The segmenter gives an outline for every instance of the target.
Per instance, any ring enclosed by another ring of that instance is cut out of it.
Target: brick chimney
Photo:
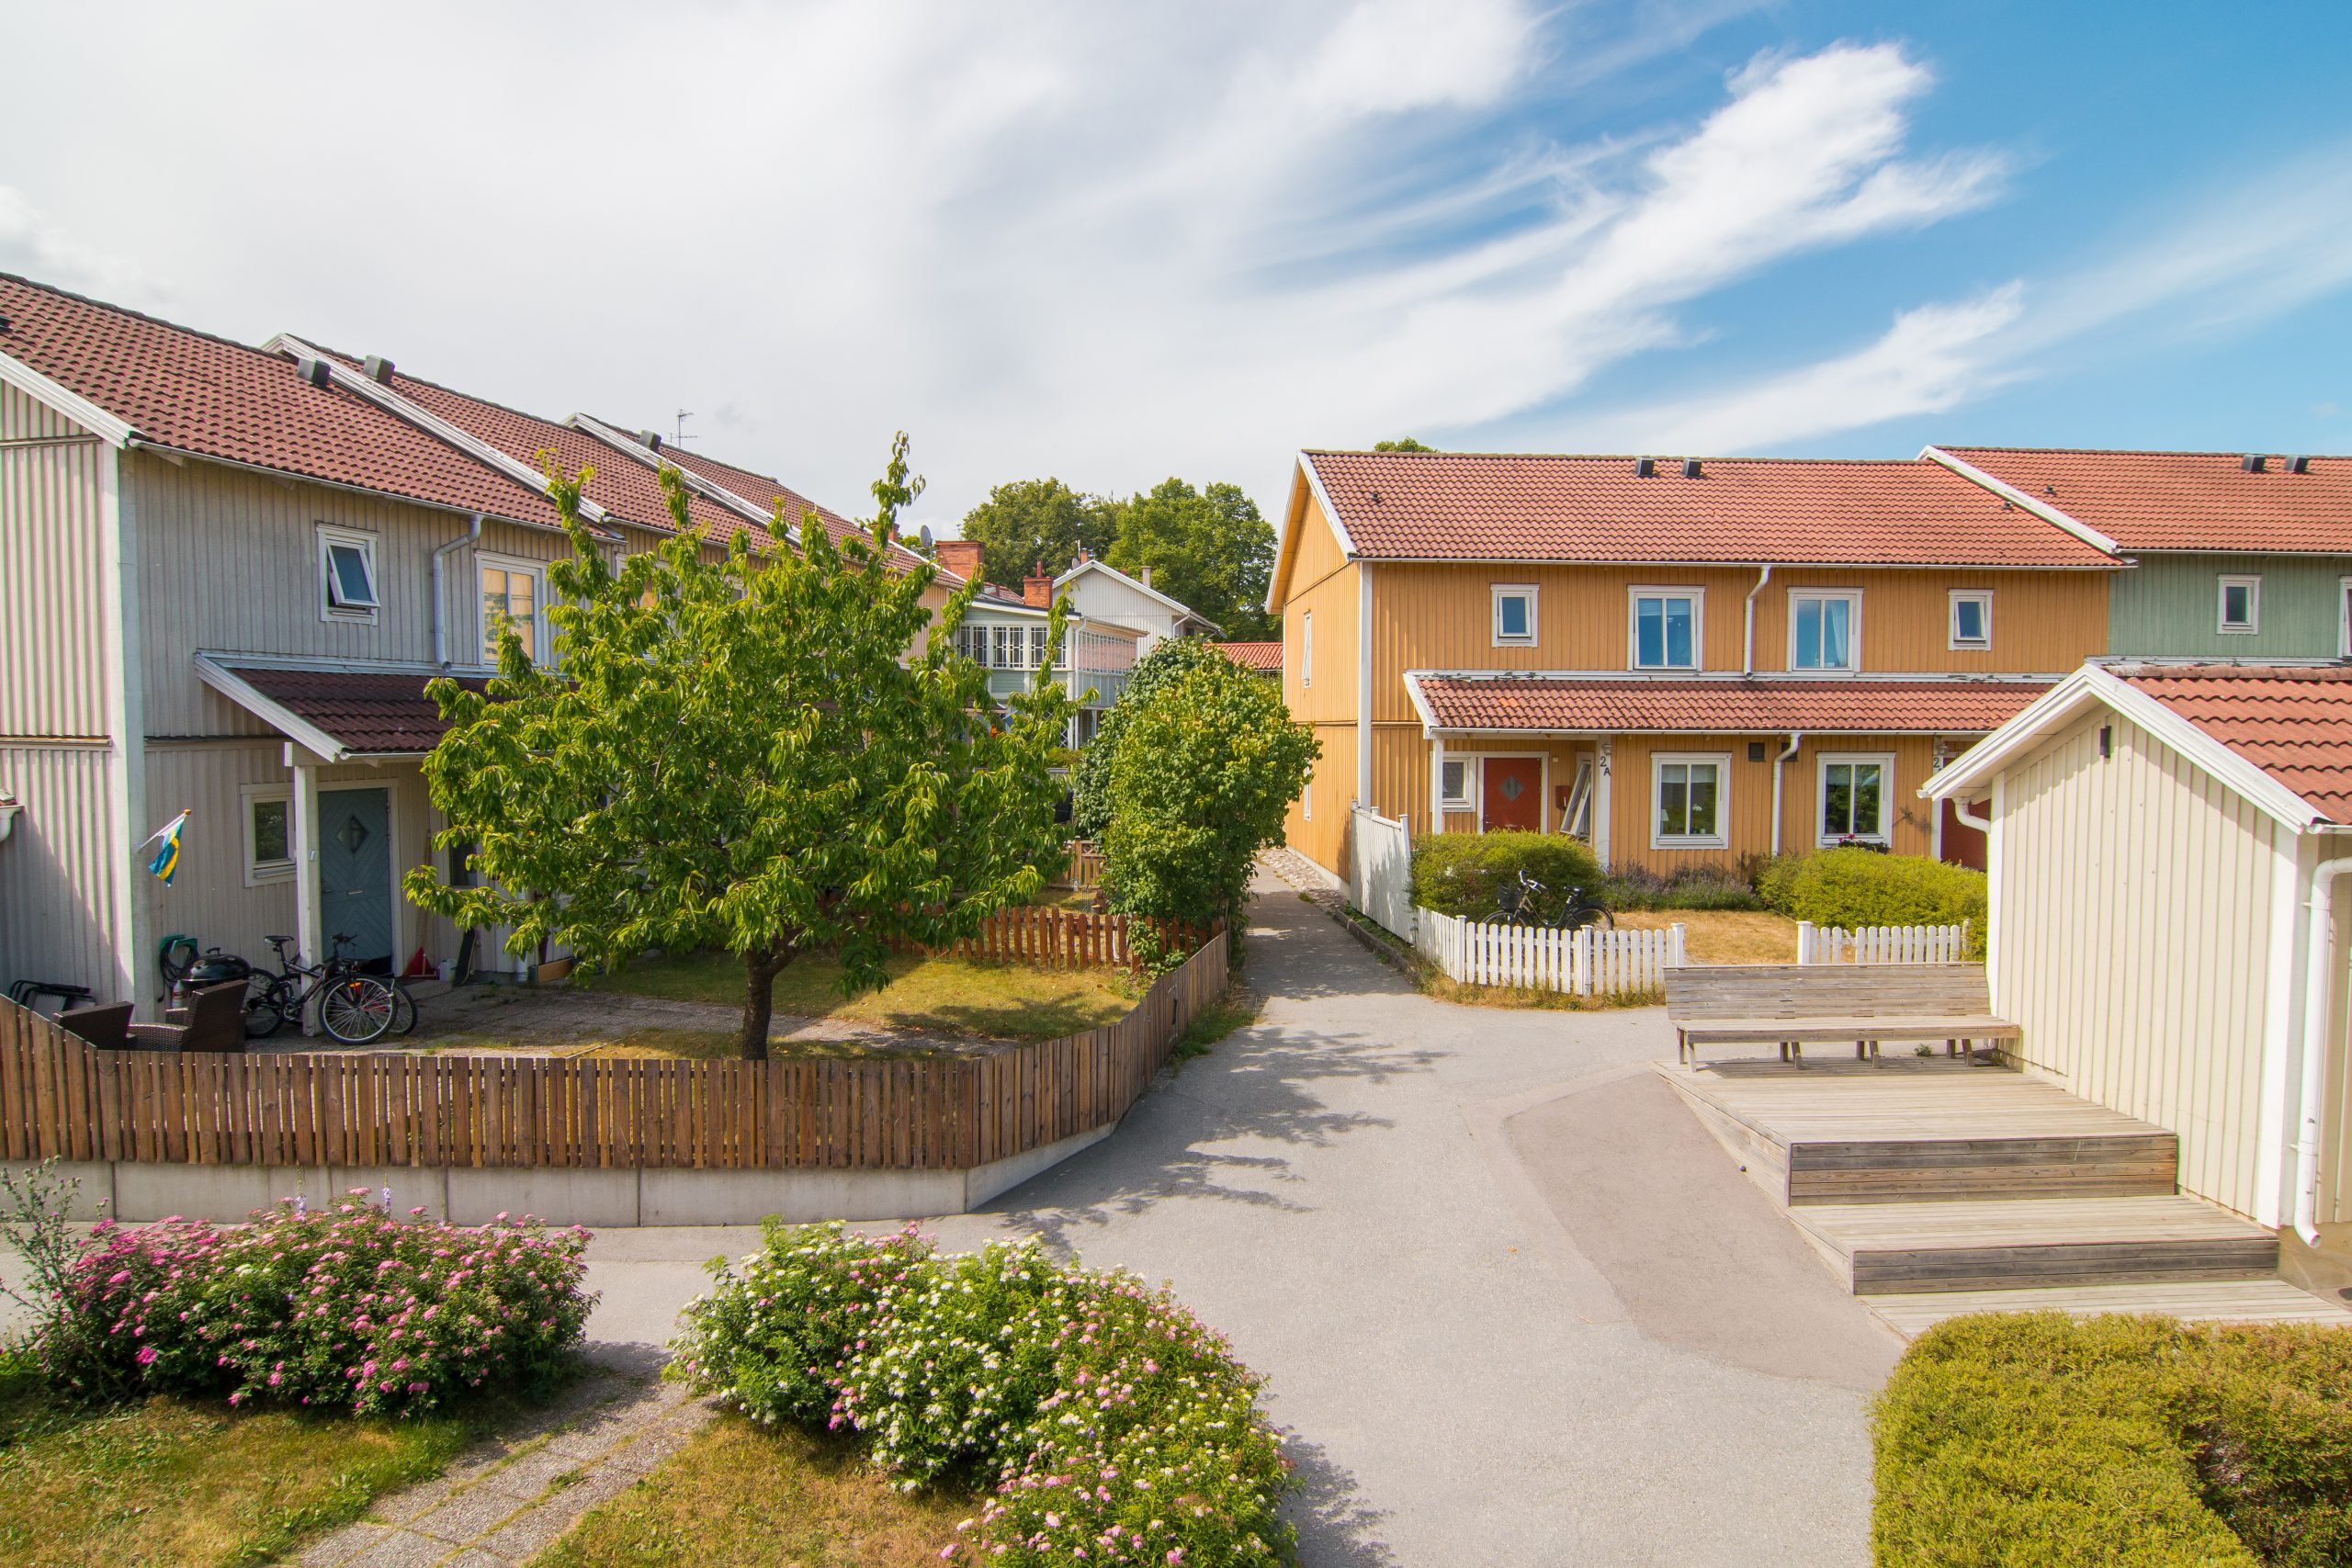
[[[1038,608],[1050,608],[1053,601],[1054,579],[1044,571],[1041,561],[1034,564],[1032,573],[1024,579],[1023,585],[1023,598],[1025,604]]]
[[[944,538],[934,541],[935,556],[939,565],[968,581],[981,576],[983,547],[978,541]]]
[[[1146,564],[1140,570],[1140,582],[1145,588],[1149,589],[1153,587],[1153,568]]]

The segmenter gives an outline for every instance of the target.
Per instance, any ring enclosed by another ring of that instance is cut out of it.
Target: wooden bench
[[[1668,1015],[1678,1032],[1679,1061],[1694,1063],[1706,1044],[1778,1043],[1782,1060],[1801,1061],[1804,1042],[1853,1042],[1858,1058],[1876,1057],[1882,1041],[1945,1041],[1948,1054],[1958,1055],[1963,1044],[1980,1040],[2015,1041],[2022,1036],[2018,1025],[1992,1014],[1985,969],[1979,964],[1701,965],[1668,968],[1665,978]]]

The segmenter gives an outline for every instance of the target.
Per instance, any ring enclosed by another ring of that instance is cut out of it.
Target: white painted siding
[[[2335,891],[2334,954],[2330,981],[2333,986],[2329,1040],[2330,1060],[2323,1102],[2326,1108],[2317,1220],[2324,1224],[2352,1224],[2352,908],[2346,900],[2352,897],[2352,876],[2337,879]]]
[[[104,637],[102,467],[107,454],[98,439],[14,388],[0,384],[0,736],[54,738],[101,738],[108,732],[107,691],[116,673],[116,656]]]
[[[1996,1008],[2022,1025],[2024,1061],[2075,1093],[2178,1133],[2183,1189],[2247,1214],[2256,1212],[2264,1182],[2257,1148],[2273,882],[2279,872],[2272,821],[2144,731],[2113,716],[2088,719],[2007,772],[2003,783],[1994,928]],[[2100,725],[2113,726],[2113,756],[2098,756]]]
[[[0,741],[0,783],[17,795],[23,807],[8,840],[0,843],[0,988],[22,977],[87,986],[104,1000],[126,998],[130,977],[120,974],[111,940],[116,922],[114,871],[128,849],[115,842],[110,799],[116,763],[107,743],[24,745]]]

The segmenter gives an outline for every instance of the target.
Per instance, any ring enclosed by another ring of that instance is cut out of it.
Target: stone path
[[[501,1568],[526,1562],[591,1509],[628,1488],[682,1446],[712,1414],[710,1407],[649,1372],[605,1371],[585,1380],[529,1427],[473,1449],[440,1477],[377,1499],[367,1516],[307,1546],[290,1560],[299,1568]]]

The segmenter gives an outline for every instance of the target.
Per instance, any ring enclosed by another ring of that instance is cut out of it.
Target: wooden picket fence
[[[226,1055],[97,1050],[37,1014],[0,999],[0,1158],[183,1162],[196,1165],[908,1169],[973,1168],[1116,1122],[1143,1092],[1196,1014],[1225,991],[1228,949],[1220,928],[1179,968],[1159,978],[1118,1023],[1055,1040],[974,1055],[872,1061],[816,1059],[761,1063],[340,1054]]]
[[[1158,933],[1162,952],[1187,952],[1201,944],[1206,933],[1186,922],[1041,907],[1013,907],[992,912],[975,937],[942,949],[927,950],[956,957],[1018,962],[1046,968],[1121,967],[1138,973],[1144,965],[1135,951],[1134,931],[1143,927]]]
[[[1104,859],[1098,846],[1091,840],[1074,840],[1068,846],[1068,862],[1063,874],[1052,885],[1076,891],[1091,889],[1101,886],[1103,875]]]
[[[1418,908],[1415,922],[1417,948],[1452,979],[1467,984],[1544,989],[1582,996],[1638,994],[1662,989],[1665,969],[1685,963],[1684,927],[1679,923],[1663,930],[1637,931],[1588,927],[1570,932],[1471,920]]]
[[[1817,926],[1808,921],[1798,922],[1796,963],[1802,964],[1955,964],[1967,962],[1971,921],[1951,925],[1877,926],[1854,929]]]

